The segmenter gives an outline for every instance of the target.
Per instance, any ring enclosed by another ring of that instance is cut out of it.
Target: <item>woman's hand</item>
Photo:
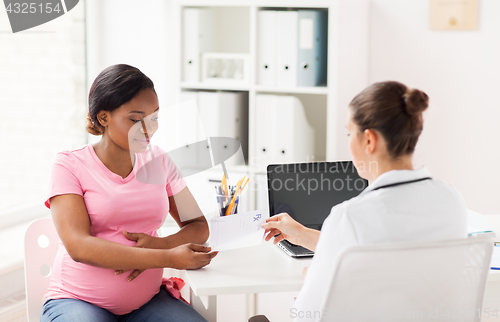
[[[152,236],[142,233],[132,233],[123,231],[124,236],[129,240],[136,241],[136,245],[133,247],[146,248],[155,249],[159,249],[166,248],[166,244],[162,240],[161,238]],[[131,281],[145,270],[139,270],[135,269],[126,280]],[[121,270],[115,270],[116,275],[122,274],[125,271]]]
[[[267,234],[265,238],[266,241],[269,241],[273,236],[277,235],[272,243],[276,244],[285,239],[294,244],[300,245],[300,239],[302,232],[305,227],[296,221],[292,218],[286,213],[281,213],[270,217],[267,219],[265,224],[262,224],[262,227],[266,229],[265,234]]]
[[[171,256],[170,261],[172,263],[170,267],[177,269],[197,269],[205,266],[209,264],[214,257],[219,253],[217,252],[210,252],[212,248],[196,244],[189,243],[170,249],[169,256]]]
[[[141,233],[132,233],[124,231],[123,232],[124,236],[128,239],[137,242],[135,246],[134,247],[146,248],[155,249],[162,249],[167,248],[165,243],[162,238],[158,237],[151,236],[147,234]]]

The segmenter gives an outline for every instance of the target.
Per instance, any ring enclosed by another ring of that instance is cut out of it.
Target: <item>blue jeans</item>
[[[184,302],[173,297],[162,287],[159,293],[154,296],[151,300],[139,308],[125,315],[116,315],[104,309],[84,301],[75,299],[52,299],[45,302],[42,308],[40,319],[41,322],[63,322],[67,321],[90,322],[121,322],[154,321],[174,322],[175,321],[206,321],[203,317],[190,306]]]

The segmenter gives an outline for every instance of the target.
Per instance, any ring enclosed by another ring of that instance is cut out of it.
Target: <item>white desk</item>
[[[488,276],[483,304],[483,309],[490,309],[487,311],[493,311],[497,308],[498,315],[497,317],[491,316],[487,318],[484,315],[480,321],[500,321],[500,271],[496,270],[491,270]],[[496,235],[495,241],[500,241],[500,215],[486,215],[487,220],[491,225]]]
[[[216,296],[227,294],[250,294],[272,292],[278,292],[299,291],[303,283],[302,269],[310,264],[311,259],[295,259],[288,256],[275,245],[263,241],[262,245],[240,249],[220,252],[207,267],[192,271],[185,271],[184,276],[187,283],[191,288],[191,302],[194,308],[204,316],[209,322],[216,321]],[[250,310],[249,315],[256,313]]]
[[[199,312],[210,322],[216,322],[217,295],[232,294],[250,294],[248,302],[252,302],[251,295],[256,293],[277,292],[299,291],[303,283],[302,269],[310,264],[311,259],[295,259],[290,257],[273,244],[263,242],[261,245],[242,249],[222,252],[217,255],[208,267],[198,270],[184,272],[183,276],[191,289],[191,302],[194,308]],[[482,318],[482,321],[500,321],[500,270],[491,270],[488,277],[485,294],[483,308],[491,312],[497,309],[498,317]],[[497,235],[496,240],[500,241],[500,215],[486,215]],[[248,315],[256,313],[249,310]]]

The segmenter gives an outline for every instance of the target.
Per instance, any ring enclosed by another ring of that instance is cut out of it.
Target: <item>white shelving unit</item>
[[[261,167],[256,167],[252,163],[256,155],[255,133],[260,130],[255,115],[255,97],[259,94],[292,95],[298,97],[304,105],[308,121],[315,128],[315,158],[310,161],[336,160],[341,150],[346,148],[346,140],[343,136],[347,107],[352,97],[367,85],[368,71],[368,0],[308,1],[259,1],[255,0],[227,1],[207,1],[177,0],[172,3],[172,18],[181,31],[175,40],[173,48],[175,65],[173,77],[176,81],[177,94],[184,90],[217,91],[248,91],[249,102],[248,133],[248,171],[251,177],[266,170]],[[259,9],[289,9],[309,8],[328,9],[328,45],[327,86],[309,87],[274,87],[258,85],[256,77],[257,63],[257,15]],[[216,34],[208,50],[219,52],[231,52],[248,54],[250,58],[250,68],[249,83],[245,85],[221,86],[213,84],[182,82],[183,48],[182,13],[184,9],[193,7],[209,8],[214,17],[210,20],[215,24],[210,29]],[[266,205],[257,205],[255,195],[251,194],[251,203],[258,207]]]
[[[369,0],[237,0],[173,0],[171,6],[173,23],[181,32],[173,36],[174,42],[172,46],[174,88],[178,89],[174,95],[180,95],[181,91],[248,91],[249,124],[248,129],[248,157],[249,163],[246,169],[252,179],[257,175],[261,182],[263,171],[252,166],[252,159],[256,154],[255,140],[259,125],[256,121],[255,97],[260,93],[297,96],[304,106],[308,121],[315,129],[315,159],[311,161],[336,160],[339,156],[346,157],[347,145],[344,126],[349,102],[358,93],[368,85]],[[307,8],[328,9],[328,40],[327,86],[319,87],[294,87],[286,88],[257,85],[257,26],[258,11],[262,9],[274,9],[281,10]],[[208,8],[216,15],[212,20],[216,25],[210,26],[217,34],[210,46],[210,51],[219,52],[245,53],[249,55],[249,81],[247,85],[222,86],[200,83],[182,82],[183,47],[182,36],[182,13],[184,9],[193,7]],[[254,192],[250,201],[256,208],[268,206],[257,204]]]
[[[178,94],[182,90],[239,91],[249,91],[249,152],[250,160],[255,153],[254,139],[255,132],[259,130],[259,125],[255,123],[254,96],[260,93],[274,93],[290,95],[311,95],[309,104],[304,104],[306,110],[317,109],[312,96],[326,96],[325,105],[319,108],[326,109],[326,119],[316,120],[309,120],[318,132],[317,136],[324,143],[315,149],[318,161],[337,159],[338,151],[339,124],[343,124],[347,106],[353,96],[367,85],[368,71],[368,0],[351,0],[329,1],[316,0],[306,1],[260,1],[256,0],[224,1],[208,1],[176,0],[172,3],[173,18],[182,31],[182,8],[197,7],[212,8],[216,16],[218,25],[214,32],[221,31],[213,45],[211,51],[247,53],[250,57],[250,81],[248,85],[221,86],[202,83],[188,83],[182,81],[182,32],[178,35],[173,47],[174,55],[174,77],[177,81]],[[328,58],[327,87],[293,87],[287,88],[256,85],[257,11],[263,9],[282,9],[315,8],[328,10]],[[223,23],[233,23],[229,28]]]
[[[347,107],[351,99],[367,85],[368,75],[368,52],[369,0],[316,0],[304,1],[294,0],[290,1],[276,0],[263,1],[259,0],[212,0],[203,1],[189,0],[173,0],[171,6],[173,23],[181,32],[173,36],[174,40],[172,48],[174,87],[178,89],[173,95],[180,95],[182,90],[197,91],[247,91],[249,96],[248,139],[248,170],[249,174],[262,173],[266,170],[252,166],[252,160],[256,155],[255,137],[260,125],[256,122],[255,96],[261,94],[291,95],[299,97],[304,106],[308,120],[315,130],[315,144],[313,161],[335,160],[341,156],[346,158],[347,143],[344,126],[347,113]],[[328,9],[328,45],[327,86],[282,88],[258,85],[256,77],[257,65],[257,14],[260,9],[300,9],[303,8]],[[213,15],[211,30],[215,35],[208,51],[244,53],[249,55],[250,65],[249,84],[233,86],[186,82],[182,82],[183,48],[183,8],[208,8]]]

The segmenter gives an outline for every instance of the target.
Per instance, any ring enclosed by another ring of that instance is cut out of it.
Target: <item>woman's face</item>
[[[157,96],[153,90],[149,89],[143,89],[131,100],[108,114],[109,120],[106,128],[105,133],[114,143],[122,148],[131,152],[144,152],[147,148],[147,140],[141,122],[141,118],[144,120],[150,140],[158,128],[158,119],[159,105]]]

